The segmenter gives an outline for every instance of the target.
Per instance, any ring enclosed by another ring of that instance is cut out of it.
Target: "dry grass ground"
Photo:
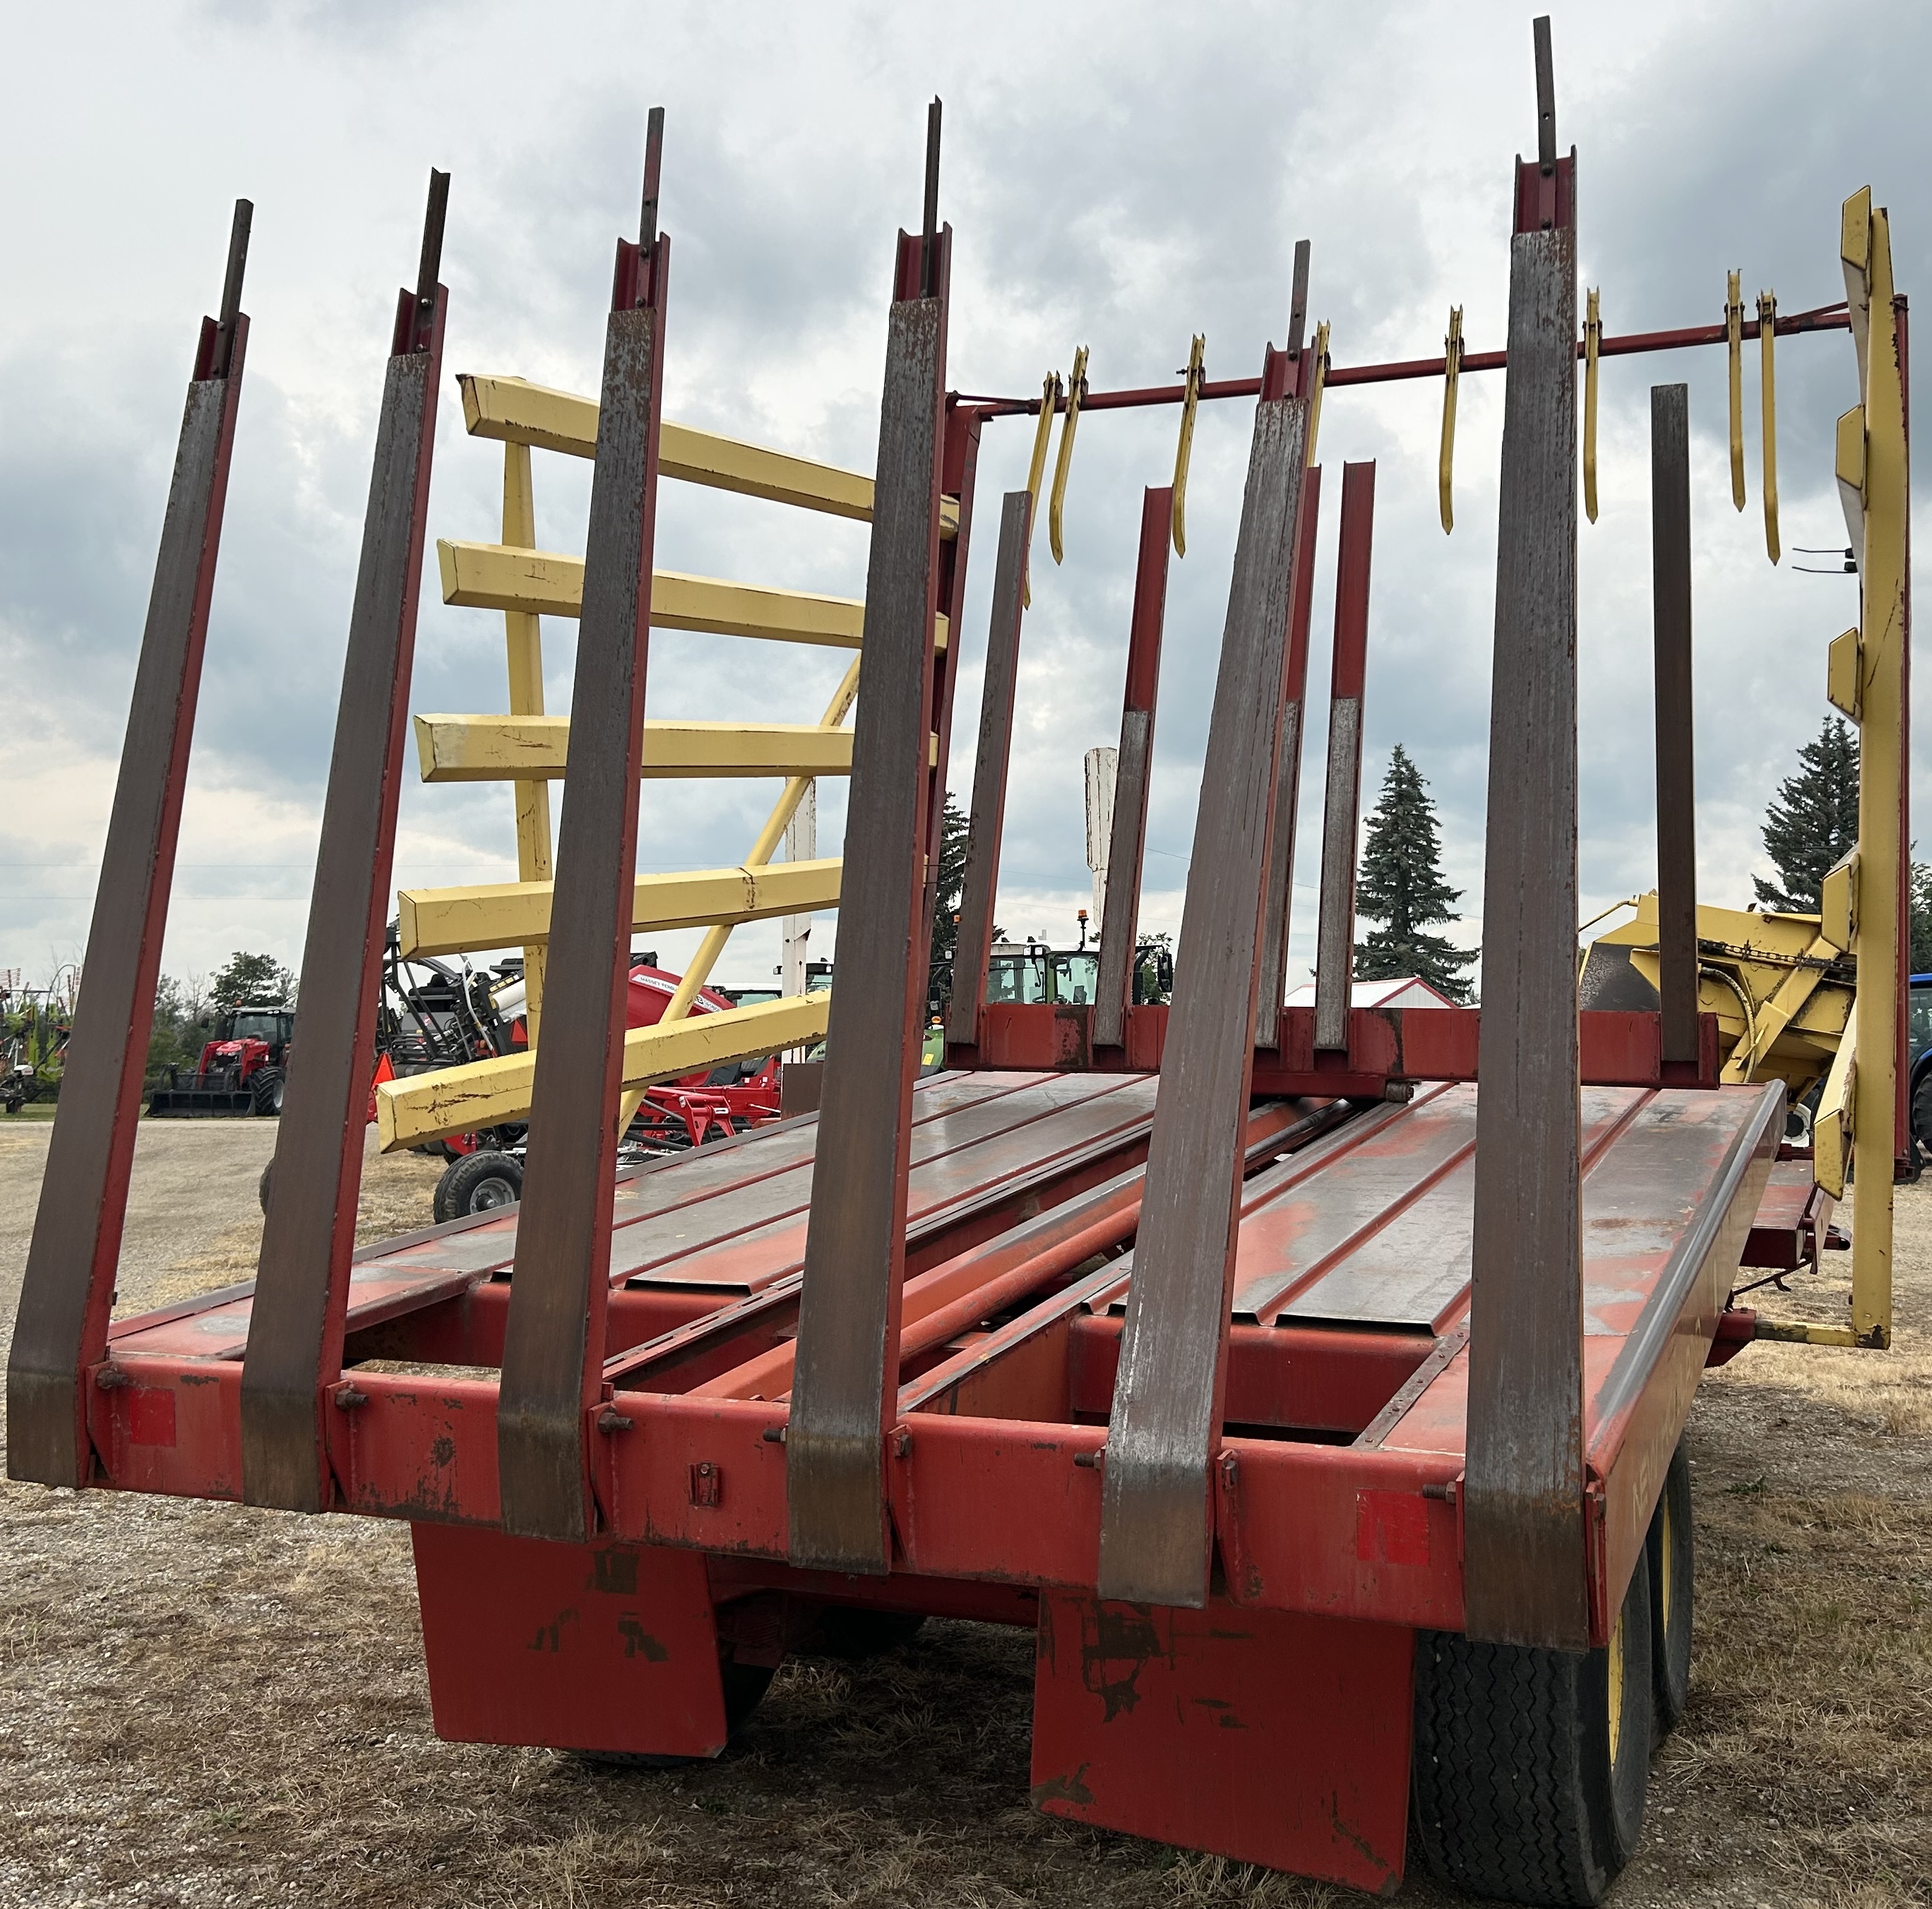
[[[788,1664],[739,1744],[716,1764],[669,1773],[595,1770],[546,1752],[444,1745],[430,1731],[405,1530],[386,1524],[0,1485],[0,1901],[9,1905],[1093,1905],[1309,1909],[1360,1899],[1048,1821],[1025,1808],[1030,1639],[963,1624],[932,1624],[914,1647],[869,1665]],[[1633,1909],[1683,1905],[1880,1909],[1932,1901],[1932,1189],[1900,1192],[1899,1348],[1884,1355],[1756,1346],[1706,1383],[1690,1426],[1698,1503],[1698,1656],[1690,1715],[1657,1758],[1647,1845],[1612,1899]],[[144,1129],[122,1276],[123,1305],[143,1305],[248,1273],[259,1230],[252,1189],[272,1130],[248,1121]],[[45,1128],[0,1128],[0,1330],[10,1318],[45,1150]],[[372,1163],[362,1218],[368,1235],[424,1220],[434,1170],[410,1158]],[[1771,1303],[1831,1315],[1843,1306],[1842,1282]],[[1400,1899],[1433,1909],[1448,1899],[1413,1881]]]

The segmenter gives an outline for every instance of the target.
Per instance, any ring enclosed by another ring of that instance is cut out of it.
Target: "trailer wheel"
[[[508,1207],[520,1201],[523,1176],[523,1164],[513,1155],[496,1152],[481,1150],[464,1155],[450,1164],[440,1177],[433,1199],[433,1213],[438,1223]]]
[[[1634,1851],[1641,1836],[1652,1735],[1651,1576],[1642,1565],[1633,1572],[1610,1645],[1583,1653],[1474,1642],[1455,1633],[1422,1632],[1418,1636],[1412,1800],[1414,1837],[1436,1875],[1468,1894],[1533,1905],[1597,1905]]]
[[[1692,1652],[1694,1551],[1690,1476],[1688,1458],[1681,1442],[1672,1457],[1652,1521],[1646,1549],[1646,1563],[1650,1580],[1657,1737],[1660,1740],[1680,1722],[1688,1707]]]
[[[250,1083],[256,1114],[279,1116],[282,1110],[285,1076],[284,1071],[279,1067],[267,1066],[257,1070]]]

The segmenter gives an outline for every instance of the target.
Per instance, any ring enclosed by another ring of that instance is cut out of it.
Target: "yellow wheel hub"
[[[1619,1751],[1625,1674],[1625,1622],[1621,1609],[1607,1647],[1607,1728],[1610,1762],[1614,1770]]]

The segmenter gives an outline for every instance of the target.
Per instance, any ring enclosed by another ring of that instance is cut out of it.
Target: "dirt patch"
[[[789,1662],[737,1744],[716,1764],[674,1771],[609,1770],[544,1752],[444,1744],[433,1734],[405,1529],[381,1523],[0,1485],[0,1903],[64,1905],[1098,1905],[1314,1909],[1361,1898],[1044,1819],[1026,1807],[1032,1640],[1013,1632],[935,1621],[910,1647],[867,1665]],[[1633,1909],[1680,1905],[1880,1909],[1932,1900],[1932,1191],[1900,1192],[1898,1347],[1886,1354],[1755,1346],[1703,1386],[1689,1433],[1697,1491],[1698,1653],[1690,1715],[1656,1759],[1646,1845],[1612,1899]],[[269,1123],[234,1122],[142,1137],[122,1281],[124,1308],[249,1275],[259,1231],[253,1181],[273,1139]],[[45,1138],[0,1133],[0,1322],[10,1323]],[[370,1163],[362,1217],[364,1237],[424,1223],[435,1166],[407,1156]],[[1842,1317],[1842,1259],[1830,1280],[1768,1304]],[[1438,1906],[1452,1899],[1412,1881],[1400,1901]]]

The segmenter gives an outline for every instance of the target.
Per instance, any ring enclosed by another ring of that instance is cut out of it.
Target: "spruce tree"
[[[962,901],[970,821],[949,791],[944,799],[939,871],[935,895],[930,965],[934,994],[942,1000],[950,997],[952,966],[958,939],[958,914]]]
[[[1828,715],[1816,739],[1799,750],[1799,770],[1782,782],[1767,811],[1762,836],[1779,879],[1778,884],[1753,877],[1759,908],[1780,913],[1816,913],[1823,876],[1856,842],[1858,836],[1858,743],[1856,733],[1840,716]]]
[[[1396,745],[1384,779],[1377,807],[1370,817],[1356,891],[1357,916],[1382,923],[1354,946],[1354,975],[1360,980],[1419,977],[1454,1001],[1467,1002],[1471,990],[1466,972],[1476,957],[1426,929],[1432,925],[1456,920],[1454,906],[1462,892],[1449,888],[1441,872],[1438,816],[1425,782],[1402,748]]]

